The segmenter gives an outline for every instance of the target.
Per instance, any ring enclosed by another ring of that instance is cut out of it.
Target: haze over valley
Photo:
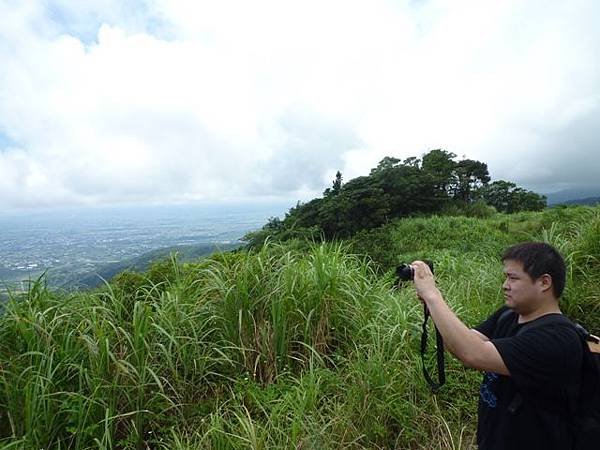
[[[210,243],[216,248],[225,247],[229,248],[248,232],[261,227],[269,217],[283,215],[287,205],[279,204],[242,204],[191,206],[189,205],[165,206],[84,208],[63,209],[50,212],[26,213],[0,216],[0,280],[3,284],[38,278],[47,269],[49,283],[59,287],[69,280],[76,280],[81,275],[93,273],[107,264],[120,263],[163,248],[205,246]]]

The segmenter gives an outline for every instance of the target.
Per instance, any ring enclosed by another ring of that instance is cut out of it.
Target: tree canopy
[[[546,197],[519,187],[514,183],[502,180],[499,180],[481,188],[480,193],[483,199],[490,205],[495,207],[498,212],[513,213],[521,211],[541,211],[547,206]]]
[[[513,183],[502,181],[491,182],[486,163],[469,159],[457,160],[457,155],[442,149],[433,149],[420,158],[410,157],[403,161],[397,158],[386,156],[370,172],[368,176],[361,176],[344,183],[342,173],[338,170],[330,188],[325,189],[321,198],[316,198],[306,203],[299,203],[290,209],[283,220],[272,218],[261,230],[249,234],[244,238],[252,245],[261,244],[267,236],[275,236],[284,240],[291,237],[322,235],[325,239],[347,238],[362,230],[378,227],[393,219],[419,214],[441,213],[448,208],[465,206],[482,201],[494,207],[497,211],[510,213],[525,210],[540,210],[546,206],[546,198],[535,193],[518,187]]]

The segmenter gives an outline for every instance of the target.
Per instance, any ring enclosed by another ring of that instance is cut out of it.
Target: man
[[[582,348],[577,332],[568,321],[552,320],[552,315],[560,315],[559,300],[565,285],[565,264],[559,253],[550,245],[543,243],[524,243],[508,248],[502,257],[506,279],[503,285],[505,305],[474,330],[467,328],[448,307],[436,286],[434,278],[428,266],[420,261],[413,262],[415,288],[419,297],[427,306],[448,350],[469,367],[484,371],[479,400],[477,441],[480,450],[556,449],[567,450],[571,448],[571,439],[569,428],[569,414],[576,400],[581,376]]]

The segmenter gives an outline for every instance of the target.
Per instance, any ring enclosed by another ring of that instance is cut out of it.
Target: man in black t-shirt
[[[484,377],[480,388],[477,442],[480,450],[552,450],[567,450],[571,448],[571,437],[569,431],[569,414],[576,400],[581,376],[582,348],[577,332],[569,321],[560,319],[559,299],[565,286],[565,264],[559,253],[550,245],[543,243],[524,243],[509,248],[502,257],[506,279],[503,285],[506,305],[473,330],[468,329],[448,307],[436,286],[434,278],[428,266],[420,261],[413,262],[415,287],[418,295],[427,306],[448,350],[469,367],[484,371]]]

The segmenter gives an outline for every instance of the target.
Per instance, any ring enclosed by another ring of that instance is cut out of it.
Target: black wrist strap
[[[428,334],[427,329],[427,325],[430,314],[426,304],[424,304],[424,320],[422,328],[421,343],[421,357],[423,373],[425,378],[429,385],[432,392],[436,393],[446,381],[444,362],[444,346],[443,339],[434,323],[436,334],[436,350],[437,362],[438,382],[434,381],[426,368],[425,357],[427,350],[427,340]]]

